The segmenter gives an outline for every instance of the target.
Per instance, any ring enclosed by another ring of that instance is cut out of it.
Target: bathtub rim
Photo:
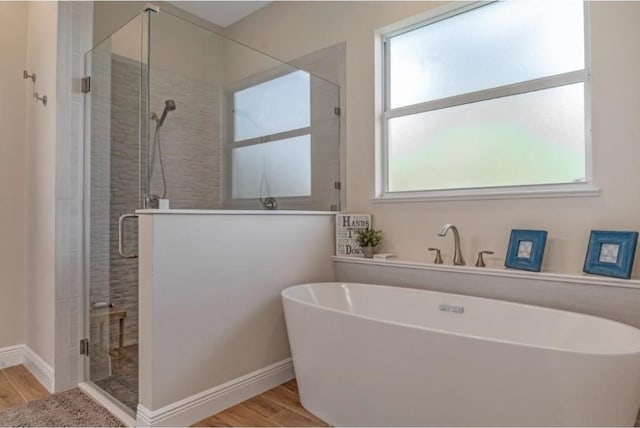
[[[314,285],[331,285],[338,286],[351,284],[369,287],[377,287],[414,292],[426,292],[452,296],[463,297],[502,303],[548,311],[567,313],[598,320],[637,330],[640,336],[640,329],[624,323],[610,319],[582,313],[504,300],[454,293],[450,293],[409,287],[351,282],[311,282],[290,286],[281,291],[281,298],[310,307],[319,308],[335,313],[351,316],[373,322],[393,325],[416,330],[427,331],[475,340],[486,341],[514,346],[525,347],[582,355],[601,356],[625,356],[640,355],[640,347],[636,350],[621,352],[604,352],[586,351],[548,346],[535,345],[528,343],[461,333],[435,328],[418,326],[397,321],[384,320],[315,304],[303,301],[286,294],[290,290],[301,288],[307,288]]]

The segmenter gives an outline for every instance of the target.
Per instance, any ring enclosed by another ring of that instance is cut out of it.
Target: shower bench
[[[118,343],[119,345],[118,352],[120,356],[123,355],[124,347],[124,322],[128,312],[124,308],[110,307],[106,307],[104,308],[91,309],[91,318],[99,323],[99,343],[103,345],[104,339],[104,326],[105,322],[109,322],[116,319],[119,321],[119,339]]]

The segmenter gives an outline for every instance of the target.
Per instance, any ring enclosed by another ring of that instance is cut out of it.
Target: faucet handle
[[[434,262],[436,264],[443,264],[443,258],[442,260],[440,249],[436,248],[428,248],[429,251],[434,251],[436,252],[436,256]]]
[[[475,266],[478,267],[484,267],[486,266],[482,255],[487,254],[491,255],[494,254],[494,251],[490,251],[484,250],[478,252],[478,257]]]

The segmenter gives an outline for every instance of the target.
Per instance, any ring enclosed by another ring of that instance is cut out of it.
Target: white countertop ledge
[[[462,266],[444,265],[419,262],[403,261],[395,259],[388,260],[380,259],[366,259],[358,257],[337,256],[333,256],[333,261],[340,263],[348,263],[389,267],[415,269],[429,271],[449,272],[461,274],[506,277],[544,281],[545,282],[557,282],[604,286],[609,286],[640,289],[640,280],[634,279],[622,279],[584,275],[576,275],[541,272],[532,272],[508,269],[480,268],[472,266]]]
[[[283,210],[199,210],[177,209],[159,210],[161,209],[140,209],[135,211],[136,215],[307,215],[334,216],[338,212],[330,211],[305,211]]]

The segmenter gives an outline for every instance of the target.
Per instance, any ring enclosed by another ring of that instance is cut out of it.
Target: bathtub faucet
[[[454,235],[454,256],[453,265],[465,265],[465,263],[461,253],[460,244],[459,232],[456,226],[451,224],[445,224],[441,231],[438,235],[442,237],[446,236],[447,232],[451,229]]]

